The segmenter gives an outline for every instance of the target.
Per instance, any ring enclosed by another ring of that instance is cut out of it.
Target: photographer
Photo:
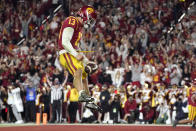
[[[185,119],[188,117],[188,114],[183,111],[183,107],[186,107],[187,105],[187,101],[183,101],[183,97],[184,96],[180,95],[177,100],[174,104],[174,107],[177,107],[175,108],[176,110],[176,119],[177,121]]]

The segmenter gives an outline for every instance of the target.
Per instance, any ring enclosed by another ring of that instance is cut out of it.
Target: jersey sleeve
[[[77,51],[75,50],[70,42],[72,38],[74,30],[75,29],[69,28],[71,27],[67,27],[65,28],[64,28],[62,36],[62,45],[63,45],[65,50],[66,50],[75,57],[78,55]]]

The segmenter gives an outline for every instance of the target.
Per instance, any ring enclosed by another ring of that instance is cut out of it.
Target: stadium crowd
[[[51,10],[58,6],[59,1],[45,0],[40,1],[0,0],[0,121],[21,123],[26,122],[35,122],[37,112],[48,113],[48,122],[53,123],[68,122],[73,123],[78,122],[89,123],[93,122],[104,123],[147,123],[170,124],[176,119],[183,119],[188,117],[186,90],[190,87],[192,81],[196,76],[196,18],[194,12],[189,11],[179,24],[178,19],[185,11],[193,0],[187,0],[183,1],[175,0],[114,0],[72,0],[70,13],[73,14],[83,5],[88,4],[93,5],[99,13],[95,27],[90,30],[84,30],[81,42],[81,50],[92,51],[85,53],[89,60],[95,61],[99,65],[99,69],[89,77],[89,88],[96,101],[103,109],[103,113],[98,113],[84,108],[84,103],[77,103],[78,93],[72,84],[72,78],[67,71],[63,71],[56,60],[58,47],[57,42],[61,23],[65,18],[66,11],[62,9],[55,15],[51,13]],[[48,20],[46,24],[41,25],[41,22],[49,15],[54,15],[53,19]],[[171,33],[166,33],[172,24],[176,26]],[[27,39],[20,45],[16,44],[24,37]],[[41,28],[35,30],[36,25]]]

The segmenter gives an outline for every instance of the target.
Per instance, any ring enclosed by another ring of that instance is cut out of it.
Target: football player
[[[196,128],[195,125],[196,121],[195,117],[196,119],[196,77],[192,82],[191,87],[187,89],[188,103],[188,119],[184,120],[176,121],[178,120],[174,121],[173,126],[174,127],[176,127],[178,123],[179,124],[193,123],[192,128]]]
[[[90,63],[91,66],[97,67],[96,64],[88,60],[85,56],[85,55],[80,52],[79,51],[79,42],[82,36],[81,32],[83,27],[87,28],[88,27],[89,28],[94,26],[97,15],[96,12],[93,7],[88,5],[89,6],[84,6],[80,8],[76,15],[77,16],[70,16],[63,21],[60,31],[58,44],[59,52],[59,60],[60,64],[72,74],[74,78],[73,83],[74,87],[76,87],[79,93],[79,96],[78,101],[81,102],[87,102],[86,107],[96,110],[100,110],[99,106],[97,106],[94,102],[94,98],[90,97],[90,92],[89,94],[87,75],[88,77],[88,72],[84,70],[88,67],[89,68],[88,64]],[[94,69],[89,69],[91,70],[95,70],[96,68]]]

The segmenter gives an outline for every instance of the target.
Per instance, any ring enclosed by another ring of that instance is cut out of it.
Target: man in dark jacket
[[[108,88],[106,84],[104,84],[102,88],[102,91],[100,95],[100,104],[102,111],[102,113],[99,113],[98,120],[100,122],[101,122],[101,118],[103,114],[104,115],[109,112],[110,108],[109,102],[110,98],[110,94],[108,90]]]
[[[120,105],[120,96],[119,95],[115,95],[114,98],[114,99],[110,105],[110,120],[113,120],[113,123],[118,123],[119,122],[118,117],[118,115],[120,111],[121,106]]]
[[[181,98],[178,98],[176,102],[175,101],[174,105],[176,108],[176,120],[179,120],[177,121],[184,119],[188,117],[188,113],[184,113],[183,109],[182,108],[187,106],[187,102],[183,102]]]
[[[105,85],[107,84],[103,85],[102,89],[103,87],[103,90],[100,95],[100,100],[102,110],[103,108],[103,113],[105,113],[109,111],[109,107],[110,93],[109,93],[107,85]]]

